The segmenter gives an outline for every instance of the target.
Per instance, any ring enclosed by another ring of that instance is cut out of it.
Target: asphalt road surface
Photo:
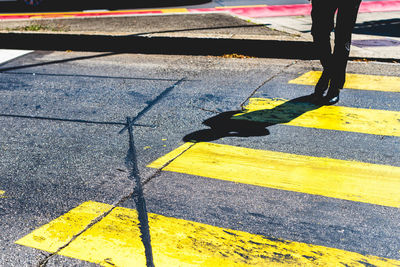
[[[303,97],[313,92],[313,78],[320,67],[318,61],[223,57],[183,56],[35,51],[0,65],[0,266],[7,266],[126,266],[203,264],[207,266],[233,266],[233,262],[260,265],[273,262],[284,264],[372,264],[378,266],[399,264],[400,256],[399,169],[400,101],[398,82],[400,68],[398,64],[370,62],[350,62],[348,72],[352,74],[337,106],[323,107],[308,103]]]

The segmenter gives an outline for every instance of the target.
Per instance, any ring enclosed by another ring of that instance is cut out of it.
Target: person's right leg
[[[331,80],[327,97],[328,102],[331,104],[338,102],[339,98],[339,93],[340,89],[342,89],[345,82],[345,76],[347,63],[350,51],[352,30],[353,30],[356,20],[359,7],[361,0],[344,0],[338,2],[340,2],[336,21],[335,34],[335,46],[333,56],[331,63],[332,70],[331,75]]]

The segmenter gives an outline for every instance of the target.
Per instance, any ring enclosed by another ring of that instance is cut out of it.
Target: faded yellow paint
[[[164,13],[184,13],[189,11],[185,8],[172,8],[170,9],[161,9],[161,12]]]
[[[282,99],[251,98],[243,113],[238,114],[233,118],[238,119],[254,121],[265,123],[267,127],[270,124],[285,124],[295,126],[323,129],[353,132],[378,135],[393,136],[400,136],[400,112],[396,111],[379,110],[355,108],[339,106],[318,106],[305,102],[292,102]]]
[[[283,240],[194,222],[149,213],[149,223],[154,261],[154,266],[266,266],[309,265],[336,266],[340,264],[350,266],[356,266],[361,262],[378,266],[398,266],[400,262],[395,260],[360,254],[333,248]],[[103,219],[64,248],[58,254],[75,258],[99,264],[103,266],[146,266],[144,250],[140,236],[138,216],[136,211],[125,208],[117,207]],[[19,244],[47,251],[51,250],[47,246],[52,239],[54,243],[59,243],[58,238],[71,234],[70,227],[95,209],[109,210],[109,205],[93,202],[87,202],[64,215],[58,223],[51,222],[20,240]],[[41,240],[49,240],[46,242],[36,242],[32,235]]]
[[[73,17],[77,15],[86,14],[95,14],[99,13],[106,14],[112,14],[119,15],[117,14],[136,13],[157,12],[164,13],[165,10],[167,14],[169,10],[173,10],[173,9],[133,9],[131,10],[107,10],[101,11],[103,10],[95,11],[97,10],[90,11],[76,12],[72,11],[68,12],[53,12],[31,13],[6,13],[0,14],[0,16],[5,17],[25,16],[29,16],[31,18],[35,17],[36,18],[45,18],[55,16],[66,16]],[[180,8],[174,10],[178,10],[175,12],[183,12],[184,8]]]
[[[55,15],[63,15],[76,14],[80,12],[49,12],[47,13],[10,13],[0,14],[0,16],[4,17],[25,16],[38,16]],[[82,11],[81,13],[83,13]]]
[[[0,198],[3,198],[5,193],[5,191],[1,190],[0,191]]]
[[[354,74],[346,73],[346,83],[344,84],[344,88],[350,89],[371,90],[375,91],[396,92],[400,92],[400,77],[390,76],[367,75],[361,74]],[[293,80],[289,81],[289,83],[295,84],[312,85],[316,85],[322,73],[321,71],[310,71],[297,78]]]
[[[400,167],[324,158],[245,148],[211,143],[197,143],[163,169],[164,170],[247,184],[278,189],[298,192],[379,205],[395,207],[400,207]],[[152,163],[147,167],[160,168],[175,155],[177,151],[172,151],[171,155],[168,154]]]
[[[73,236],[82,231],[96,218],[106,212],[112,209],[112,206],[94,202],[87,202],[82,205],[74,209],[48,224],[41,227],[30,234],[20,239],[16,243],[36,248],[41,247],[41,249],[52,253],[56,252],[60,248],[69,242]]]

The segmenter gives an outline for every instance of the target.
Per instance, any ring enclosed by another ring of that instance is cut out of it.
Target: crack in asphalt
[[[145,249],[146,263],[147,267],[154,267],[153,257],[149,225],[148,216],[145,199],[137,162],[137,155],[135,146],[134,141],[133,129],[132,125],[134,120],[128,117],[127,118],[128,131],[129,139],[129,149],[127,155],[128,161],[127,165],[130,165],[130,171],[129,178],[135,181],[135,187],[133,192],[132,197],[135,203],[138,214],[139,223],[139,227],[141,234],[141,239]]]
[[[119,125],[124,125],[124,128],[119,132],[120,134],[127,130],[128,130],[129,144],[129,148],[127,154],[127,164],[130,168],[129,178],[135,181],[135,187],[132,192],[122,198],[114,204],[112,208],[95,218],[82,230],[73,236],[69,241],[52,253],[38,263],[38,267],[45,267],[49,260],[53,258],[56,255],[60,253],[60,251],[67,247],[82,234],[98,223],[109,214],[118,206],[129,199],[133,198],[137,209],[142,242],[145,248],[146,262],[147,267],[154,267],[153,257],[151,243],[151,239],[148,220],[148,215],[145,200],[143,193],[143,186],[161,173],[162,169],[169,165],[174,160],[186,151],[191,148],[194,144],[173,159],[168,162],[151,175],[142,183],[137,163],[137,156],[134,141],[133,127],[142,125],[133,123],[140,118],[152,108],[156,104],[177,86],[185,80],[183,77],[171,86],[167,88],[153,100],[141,111],[134,118],[126,117],[126,123],[112,123]],[[73,120],[73,122],[83,122],[87,123],[87,121]],[[51,119],[43,117],[42,119]],[[30,118],[29,116],[23,116]]]
[[[297,64],[298,60],[296,60],[282,68],[282,70],[281,70],[274,75],[273,75],[263,82],[240,104],[240,107],[242,111],[245,109],[244,106],[247,101],[256,94],[256,92],[266,84],[275,78],[280,75],[286,70],[290,67],[296,64]]]
[[[130,120],[129,119],[129,123],[119,132],[121,134],[129,128],[135,121],[139,119],[146,113],[163,98],[177,86],[183,82],[186,81],[186,78],[182,78],[176,82],[171,86],[167,88],[162,92],[155,98],[153,100],[148,102],[146,107],[138,113],[135,117]]]
[[[98,223],[109,214],[117,207],[129,199],[133,199],[137,209],[142,242],[145,248],[146,262],[147,267],[153,267],[154,265],[152,248],[151,243],[151,236],[149,227],[148,214],[145,199],[143,192],[143,187],[153,179],[160,175],[164,168],[165,168],[195,145],[195,142],[179,154],[167,162],[142,181],[141,180],[137,163],[137,157],[134,139],[133,126],[144,126],[142,125],[133,123],[140,118],[171,91],[186,79],[182,78],[174,84],[166,89],[154,99],[141,111],[134,118],[126,117],[126,123],[114,122],[109,123],[105,122],[95,122],[80,120],[67,120],[65,121],[88,123],[122,125],[125,127],[118,133],[122,134],[125,130],[128,130],[129,143],[129,147],[127,155],[127,165],[129,165],[130,169],[129,177],[135,181],[135,187],[132,192],[123,197],[113,205],[110,209],[91,221],[84,229],[75,235],[64,245],[39,262],[38,266],[43,267],[56,255],[62,250],[67,247],[82,234]],[[241,105],[242,109],[244,104],[264,85],[279,75],[291,66],[297,63],[297,61],[287,65],[279,72],[269,78],[260,84]],[[65,120],[63,119],[25,116],[0,114],[2,116],[29,118],[51,120]],[[216,111],[207,110],[201,108],[202,110],[215,113]]]

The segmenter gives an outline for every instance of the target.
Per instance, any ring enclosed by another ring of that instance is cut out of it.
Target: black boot
[[[312,94],[311,94],[313,101],[318,102],[322,100],[323,100],[323,96],[329,85],[330,79],[330,78],[327,71],[324,71],[321,76],[316,85],[314,89],[314,93]]]
[[[339,103],[339,95],[340,89],[337,87],[332,87],[332,85],[329,89],[327,94],[325,98],[325,101],[327,105],[332,105],[337,103],[338,101]]]

